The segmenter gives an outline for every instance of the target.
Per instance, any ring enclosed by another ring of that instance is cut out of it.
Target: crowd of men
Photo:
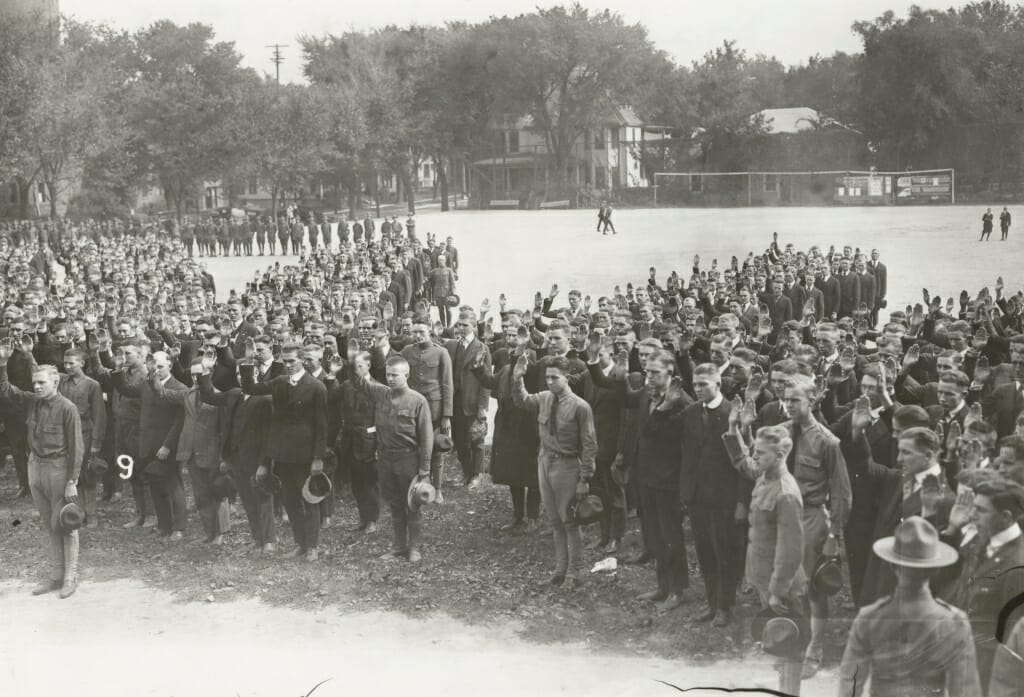
[[[275,505],[283,505],[295,544],[288,556],[317,560],[320,530],[331,522],[340,481],[349,482],[362,534],[376,531],[383,496],[390,510],[394,537],[384,556],[418,562],[424,553],[422,503],[443,500],[446,462],[459,460],[462,485],[475,489],[484,474],[511,491],[510,535],[537,530],[542,509],[554,543],[554,572],[544,585],[585,586],[583,524],[596,519],[599,533],[587,546],[631,564],[654,563],[653,589],[640,597],[669,613],[691,599],[686,530],[692,535],[707,604],[696,620],[728,627],[744,577],[753,484],[736,464],[736,444],[748,448],[759,428],[783,425],[793,441],[786,465],[800,487],[800,563],[807,577],[808,618],[790,606],[806,679],[819,670],[834,595],[845,585],[836,563],[842,549],[851,596],[860,609],[841,670],[844,689],[862,690],[870,673],[873,695],[910,686],[925,692],[957,683],[957,693],[1017,694],[1021,674],[1024,492],[1024,292],[1009,294],[1002,283],[945,299],[923,291],[920,303],[888,308],[886,267],[878,250],[782,247],[776,235],[765,252],[706,266],[696,256],[688,280],[675,272],[592,299],[573,289],[562,306],[558,285],[517,307],[502,294],[496,307],[463,305],[455,292],[459,256],[453,242],[419,241],[413,228],[362,226],[363,238],[309,234],[297,265],[274,264],[218,304],[213,279],[189,252],[196,233],[114,223],[7,227],[0,238],[6,342],[0,343],[0,406],[23,493],[31,493],[51,540],[52,569],[37,591],[73,594],[77,581],[77,531],[63,519],[67,501],[81,500],[87,530],[97,524],[96,498],[117,496],[119,461],[128,462],[135,517],[126,527],[155,527],[164,539],[181,539],[185,530],[184,470],[208,543],[221,543],[229,497],[238,492],[256,551],[275,552]],[[639,516],[642,548],[628,556],[622,542],[630,511]],[[943,652],[934,650],[950,627],[970,627],[970,641]],[[483,457],[491,398],[497,401],[490,458]]]

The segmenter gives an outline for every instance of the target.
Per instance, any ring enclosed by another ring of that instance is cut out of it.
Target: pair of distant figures
[[[983,227],[979,241],[989,240],[993,227],[994,217],[991,208],[988,208],[982,218]],[[1007,240],[1009,230],[1012,220],[1011,215],[1005,206],[999,216],[1001,232],[1001,241]]]
[[[599,208],[598,215],[597,231],[599,231],[606,235],[609,228],[609,226],[614,234],[618,234],[611,220],[612,213],[613,211],[611,205],[606,201],[604,201]]]

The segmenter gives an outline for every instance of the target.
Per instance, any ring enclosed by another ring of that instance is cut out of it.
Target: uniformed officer
[[[367,375],[363,375],[363,383],[374,404],[375,410],[374,421],[378,445],[378,474],[382,493],[388,499],[392,516],[393,536],[392,550],[383,556],[390,559],[404,557],[414,564],[420,561],[421,511],[408,505],[407,493],[413,481],[430,477],[430,460],[433,449],[433,431],[430,408],[426,398],[408,387],[409,363],[405,358],[397,355],[388,360],[385,370],[387,386],[372,382]]]
[[[451,357],[448,351],[431,341],[430,324],[428,317],[419,314],[414,320],[411,331],[413,343],[402,349],[401,354],[410,364],[409,387],[425,397],[430,407],[433,428],[447,435],[451,435],[451,424],[453,409],[453,394],[454,390]],[[441,453],[433,452],[431,458],[431,482],[437,491],[439,503],[443,502],[441,487],[443,479],[443,462]]]
[[[32,376],[33,392],[23,391],[7,382],[7,363],[13,350],[8,342],[0,343],[0,399],[22,410],[27,428],[29,452],[28,475],[31,494],[39,514],[41,525],[50,538],[51,566],[49,577],[33,590],[34,596],[60,589],[60,598],[68,598],[77,588],[79,544],[78,531],[65,532],[60,525],[60,512],[65,503],[77,500],[77,484],[84,450],[79,412],[73,403],[58,393],[59,372],[53,365],[36,366]]]
[[[874,554],[893,565],[898,584],[893,595],[860,609],[851,627],[840,669],[839,697],[860,697],[870,676],[872,697],[912,695],[945,695],[963,697],[980,697],[982,692],[977,669],[970,624],[964,612],[932,596],[928,580],[934,570],[952,565],[959,559],[956,550],[940,541],[935,528],[920,516],[913,516],[900,523],[893,537],[882,538],[873,544]]]

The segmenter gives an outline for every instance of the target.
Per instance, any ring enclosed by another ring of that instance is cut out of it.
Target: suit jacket
[[[272,399],[266,396],[246,396],[240,388],[234,388],[225,392],[216,391],[209,376],[199,376],[198,389],[205,404],[220,408],[220,457],[233,464],[249,468],[265,464],[266,443],[269,436],[272,413]]]
[[[860,302],[867,304],[869,310],[874,308],[876,304],[876,297],[875,276],[870,270],[866,270],[863,274],[859,274],[860,294]]]
[[[724,399],[716,409],[706,409],[701,401],[691,404],[683,411],[682,428],[682,465],[680,483],[680,500],[684,505],[695,502],[708,503],[734,508],[737,500],[738,490],[738,473],[734,467],[722,437],[727,432],[732,403]]]
[[[229,340],[233,357],[240,357],[245,355],[245,340],[248,338],[254,338],[260,335],[260,331],[256,325],[247,321],[243,321],[241,325],[233,330]]]
[[[852,316],[854,311],[857,309],[861,301],[861,295],[860,278],[856,273],[851,271],[839,277],[840,296],[838,310],[838,317],[845,317]]]
[[[960,575],[940,593],[943,598],[965,610],[971,623],[982,684],[987,684],[996,649],[1024,613],[1024,541],[1023,536],[1002,546],[991,559],[986,558],[985,551],[988,543],[977,536],[961,549]]]
[[[326,453],[327,415],[327,390],[323,383],[306,372],[295,386],[291,385],[289,376],[283,374],[264,383],[256,383],[254,376],[254,365],[241,365],[242,390],[247,394],[272,396],[273,412],[270,422],[270,433],[265,453],[277,463],[306,464],[317,458],[322,459]]]
[[[807,298],[814,300],[815,308],[815,320],[821,322],[825,314],[825,304],[824,295],[821,289],[816,286],[806,289]],[[798,308],[794,307],[794,315],[797,320],[802,320],[803,316],[803,307]]]
[[[167,447],[172,453],[171,460],[177,447],[178,436],[175,427],[181,408],[180,395],[173,395],[175,391],[184,393],[187,388],[171,376],[158,392],[150,379],[134,383],[125,380],[125,371],[117,371],[114,375],[114,384],[117,390],[127,397],[140,397],[139,444],[139,455],[144,462],[153,459],[160,447]]]
[[[179,434],[176,454],[178,462],[187,462],[192,458],[200,469],[213,470],[218,469],[221,459],[221,436],[220,409],[204,402],[197,386],[184,392],[178,391],[165,392],[174,397],[174,401],[180,401],[183,407],[178,413],[178,417],[174,427],[175,432]]]
[[[611,462],[618,452],[619,434],[622,418],[622,401],[620,391],[609,387],[600,387],[590,380],[588,372],[587,378],[584,382],[584,397],[591,406],[594,420],[595,432],[597,438],[598,450],[596,458],[598,462]]]
[[[490,391],[482,385],[474,374],[472,369],[478,355],[483,355],[483,364],[486,373],[491,373],[491,359],[489,350],[475,335],[469,346],[463,349],[460,339],[448,341],[445,345],[451,359],[453,385],[454,409],[461,407],[463,415],[474,417],[479,414],[488,412],[489,407]]]
[[[994,390],[982,400],[983,413],[986,420],[990,422],[996,429],[998,437],[1002,438],[1013,433],[1017,417],[1024,408],[1024,399],[1015,381],[1000,386]]]
[[[834,314],[839,312],[842,292],[838,278],[831,274],[827,279],[819,278],[815,280],[815,286],[822,291],[824,302],[824,316],[830,318]]]
[[[875,275],[875,296],[876,300],[875,304],[876,308],[882,301],[886,299],[887,291],[887,268],[885,264],[880,262],[877,263],[870,261],[867,264],[867,269]]]
[[[767,302],[773,327],[773,334],[776,334],[785,322],[793,319],[793,306],[790,299],[784,294],[778,298],[768,297]]]

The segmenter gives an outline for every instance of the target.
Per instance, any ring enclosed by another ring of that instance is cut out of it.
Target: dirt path
[[[317,612],[270,607],[255,600],[178,603],[171,594],[129,581],[84,584],[73,599],[61,602],[56,595],[31,598],[29,584],[8,582],[0,585],[0,614],[5,630],[0,641],[0,693],[22,697],[68,694],[145,697],[296,697],[307,694],[320,680],[331,679],[313,693],[318,697],[349,697],[353,695],[469,695],[542,697],[552,695],[636,697],[678,693],[654,681],[662,679],[680,686],[773,686],[774,676],[767,659],[694,667],[680,661],[600,655],[581,645],[534,645],[517,638],[515,625],[480,629],[438,615],[422,622],[391,613],[343,614],[335,609]],[[835,690],[827,674],[804,686],[805,695],[826,695]],[[710,695],[714,692],[694,691],[689,695]]]

